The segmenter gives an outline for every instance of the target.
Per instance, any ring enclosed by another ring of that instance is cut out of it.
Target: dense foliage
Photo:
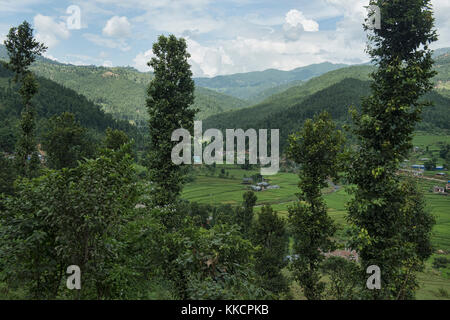
[[[143,138],[138,129],[123,121],[117,121],[113,119],[111,115],[107,115],[97,106],[88,100],[83,96],[70,89],[63,87],[52,81],[42,78],[37,78],[39,90],[32,100],[36,113],[37,122],[36,127],[38,143],[46,128],[46,121],[52,117],[59,116],[64,112],[69,112],[75,115],[75,119],[84,127],[90,130],[93,136],[102,135],[105,130],[109,127],[122,130],[126,132],[143,146]],[[13,73],[0,64],[0,148],[2,151],[10,153],[14,151],[14,146],[18,138],[18,122],[23,107],[20,96],[18,92],[19,88],[12,82]]]
[[[189,55],[186,42],[183,38],[179,39],[172,35],[168,37],[160,36],[157,43],[153,44],[153,51],[156,57],[151,59],[149,64],[154,70],[155,77],[151,82],[148,89],[147,107],[149,116],[150,144],[149,173],[153,186],[155,204],[167,205],[173,202],[180,195],[183,173],[180,166],[172,162],[171,154],[176,142],[172,142],[172,133],[178,129],[183,128],[193,134],[194,118],[197,110],[190,108],[194,101],[194,83],[188,61]]]
[[[36,176],[39,166],[39,160],[37,152],[35,137],[35,115],[36,111],[32,101],[38,90],[37,83],[34,74],[29,71],[29,67],[35,60],[35,56],[39,56],[46,51],[46,47],[35,40],[33,36],[33,30],[28,22],[24,21],[20,26],[11,28],[4,43],[9,56],[9,61],[5,66],[14,72],[14,83],[20,83],[20,87],[18,91],[22,99],[23,108],[21,114],[20,129],[20,134],[15,148],[16,154],[15,159],[17,173],[22,176],[29,177]]]
[[[336,228],[332,220],[328,214],[326,204],[322,196],[322,189],[328,185],[327,178],[337,178],[339,167],[338,155],[342,152],[343,138],[341,131],[335,131],[335,125],[328,114],[323,112],[312,121],[307,119],[301,132],[293,135],[289,138],[289,147],[288,154],[289,158],[301,165],[299,176],[300,180],[299,185],[300,191],[298,195],[299,200],[294,206],[289,208],[289,218],[295,243],[293,248],[298,256],[294,258],[292,266],[295,278],[303,288],[305,296],[311,300],[317,300],[322,298],[325,286],[321,279],[319,270],[321,262],[325,259],[324,254],[334,250],[335,245],[331,239],[334,235]]]
[[[417,275],[432,252],[431,235],[434,219],[427,211],[423,193],[414,180],[398,174],[399,166],[411,150],[411,136],[416,128],[442,130],[449,129],[449,100],[442,95],[445,77],[433,84],[433,62],[427,45],[435,39],[431,11],[426,0],[381,0],[372,2],[382,6],[388,28],[377,31],[369,38],[375,66],[356,66],[333,71],[304,83],[305,79],[341,66],[324,64],[283,72],[274,70],[202,80],[216,90],[258,99],[272,95],[255,107],[210,118],[207,122],[219,128],[281,128],[281,143],[286,151],[282,157],[283,168],[299,174],[298,195],[274,185],[281,176],[268,179],[257,173],[258,165],[176,166],[171,162],[172,132],[180,127],[192,131],[196,108],[200,102],[203,116],[243,106],[242,101],[194,85],[185,39],[161,36],[154,46],[154,57],[149,63],[155,73],[141,74],[130,68],[78,67],[60,64],[38,56],[34,48],[10,60],[21,84],[15,84],[13,71],[0,66],[0,250],[0,299],[289,299],[293,294],[311,299],[412,299],[418,284]],[[203,178],[198,172],[214,175],[217,168],[219,184],[241,183],[231,177],[236,171],[252,177],[253,183],[270,182],[273,188],[255,193],[246,185],[234,185],[243,199],[232,202],[227,193],[222,203],[200,204],[179,199],[183,182]],[[338,182],[349,185],[354,194],[348,205],[348,224],[344,226],[330,217],[324,193],[331,189],[339,190]],[[15,152],[16,143],[23,138],[26,131],[30,138],[23,146],[41,152],[43,159],[33,174],[16,174],[26,172],[27,162],[14,166],[14,160],[24,152]],[[288,207],[288,220],[265,202],[278,192],[295,205]],[[368,291],[366,268],[370,265],[381,266],[381,290]],[[81,290],[68,290],[66,268],[72,264],[81,268]],[[428,166],[436,167],[438,155],[449,162],[450,146],[441,141],[437,150],[427,150]],[[355,106],[351,148],[347,149],[341,126],[352,121],[347,111],[349,105]],[[142,124],[145,88],[151,78],[147,91],[148,133],[129,123]],[[449,262],[444,257],[433,259],[435,272],[445,272]],[[443,50],[436,66],[442,76],[449,64]],[[33,48],[32,30],[25,24],[21,33]],[[30,69],[51,79],[30,77],[26,67],[36,58]],[[116,121],[99,108],[104,109],[128,121]],[[355,249],[355,256],[339,255],[347,248]],[[20,118],[29,105],[33,105],[34,112]],[[13,27],[9,40],[18,41]],[[297,178],[291,176],[290,186],[294,189]],[[428,106],[427,99],[436,102],[434,107]],[[435,83],[439,92],[430,92]],[[409,20],[417,21],[412,29]]]
[[[376,299],[409,299],[413,297],[417,284],[416,272],[423,268],[423,262],[431,255],[430,235],[434,221],[423,205],[423,197],[415,184],[401,179],[396,173],[400,162],[404,160],[412,148],[412,134],[420,117],[423,108],[430,104],[419,99],[433,88],[432,79],[434,75],[432,53],[428,46],[437,39],[430,1],[416,0],[418,1],[405,0],[389,1],[381,0],[370,2],[379,6],[383,17],[383,27],[370,34],[368,50],[378,68],[372,75],[373,81],[371,85],[372,94],[363,101],[361,114],[354,112],[355,126],[354,132],[359,137],[359,146],[353,157],[349,172],[350,181],[355,184],[354,197],[349,204],[349,220],[354,224],[353,247],[358,249],[363,269],[375,264],[383,271],[381,290],[374,290],[370,295]]]

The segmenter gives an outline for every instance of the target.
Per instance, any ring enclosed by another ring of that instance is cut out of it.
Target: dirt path
[[[445,180],[434,178],[423,176],[413,176],[416,178],[426,180],[432,181],[436,181],[445,184],[447,184],[449,180]],[[401,169],[400,172],[405,173],[413,173],[417,172],[412,170]]]

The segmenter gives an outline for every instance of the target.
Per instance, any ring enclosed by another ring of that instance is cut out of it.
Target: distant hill
[[[211,78],[196,78],[195,81],[198,86],[207,88],[248,101],[253,102],[258,101],[260,95],[266,90],[281,86],[286,85],[294,81],[305,81],[333,70],[339,69],[348,66],[343,64],[334,64],[326,62],[319,64],[315,64],[299,68],[289,71],[284,71],[272,69],[259,72],[242,73],[223,76],[218,76]]]
[[[433,57],[436,58],[442,55],[450,53],[450,47],[446,48],[441,48],[434,50],[434,52]]]
[[[436,88],[438,92],[445,96],[450,98],[450,48],[449,51],[435,58],[435,68],[438,72],[438,74],[435,78],[436,84],[435,88]]]
[[[115,118],[125,120],[135,124],[144,124],[147,118],[146,103],[146,94],[148,85],[153,76],[151,72],[143,73],[131,67],[116,67],[112,68],[93,66],[77,66],[59,63],[40,56],[31,68],[37,75],[54,81],[83,95],[96,104],[100,105],[105,112],[112,114]],[[200,110],[197,115],[197,119],[203,119],[214,114],[245,107],[249,104],[237,98],[225,95],[209,89],[196,87],[194,107]],[[0,59],[9,60],[4,46],[0,44]]]
[[[252,107],[216,115],[209,118],[204,121],[204,126],[212,128],[251,128],[254,124],[269,118],[274,114],[280,112],[300,103],[309,96],[328,87],[338,83],[347,78],[352,78],[366,81],[370,80],[368,74],[374,68],[370,66],[353,66],[332,71],[321,76],[314,78],[299,86],[292,87],[287,90],[269,97],[262,102]]]
[[[336,84],[332,85],[309,96],[300,103],[294,105],[284,110],[276,112],[262,120],[254,124],[254,128],[263,128],[280,129],[280,144],[283,149],[286,145],[288,137],[291,133],[295,132],[301,129],[304,121],[323,111],[327,111],[338,124],[351,123],[351,119],[348,112],[350,105],[359,109],[361,105],[362,98],[370,95],[370,81],[364,81],[352,78],[347,78]],[[426,100],[433,101],[435,106],[424,109],[423,116],[423,121],[419,124],[418,128],[426,131],[443,129],[450,130],[450,99],[444,97],[436,92],[431,92],[422,99]]]
[[[137,124],[145,122],[147,118],[146,103],[147,88],[149,83],[153,77],[152,73],[142,73],[130,67],[118,67],[112,68],[92,66],[54,65],[44,62],[40,62],[33,65],[32,70],[39,75],[52,80],[76,91],[84,95],[95,103],[101,106],[105,112],[110,113],[117,119],[123,119],[131,122]],[[196,118],[203,119],[214,114],[227,111],[241,108],[247,106],[247,103],[236,98],[224,95],[211,90],[197,87],[195,94],[195,102],[193,107],[200,110]]]
[[[305,81],[300,80],[296,80],[291,82],[281,85],[267,89],[254,96],[252,96],[251,100],[248,102],[253,105],[259,103],[272,96],[285,91],[293,87],[296,87],[301,85],[305,83]]]
[[[235,128],[247,129],[251,128],[280,129],[280,144],[284,149],[288,135],[300,129],[304,121],[325,110],[331,114],[334,120],[341,124],[350,122],[347,109],[351,106],[360,107],[361,99],[370,94],[370,81],[369,74],[375,67],[366,65],[364,66],[354,66],[333,71],[312,79],[302,85],[293,87],[283,92],[274,95],[254,106],[248,108],[212,116],[204,121],[203,128],[216,128],[220,129]],[[450,99],[442,95],[442,90],[436,90],[423,98],[434,102],[434,107],[424,109],[422,124],[418,125],[420,129],[429,131],[434,130],[450,130]],[[446,61],[447,56],[440,56],[435,68],[440,72],[437,78],[448,79],[444,72],[449,66]]]
[[[116,121],[111,115],[107,114],[96,105],[83,96],[72,90],[64,87],[50,80],[40,77],[38,79],[39,90],[37,95],[33,99],[33,104],[35,105],[37,113],[37,129],[38,135],[44,125],[46,120],[55,115],[59,115],[66,111],[74,113],[77,119],[83,126],[88,128],[95,135],[102,135],[105,129],[109,127],[116,128],[126,131],[132,137],[138,140],[139,136],[136,128],[124,121]],[[11,81],[13,76],[12,72],[6,69],[0,63],[0,150],[11,152],[14,148],[18,123],[23,106],[21,97],[18,93],[18,86]]]

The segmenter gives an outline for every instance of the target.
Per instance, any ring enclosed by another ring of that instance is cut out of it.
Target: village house
[[[344,249],[346,250],[336,250],[332,252],[324,253],[324,255],[326,258],[333,257],[340,257],[350,261],[354,261],[358,262],[359,261],[359,257],[358,253],[354,250]]]
[[[262,191],[262,188],[259,186],[251,186],[251,189],[256,192]]]
[[[269,186],[270,186],[270,184],[266,182],[261,182],[256,184],[264,190],[265,189]]]
[[[261,191],[277,189],[280,189],[280,186],[276,185],[269,185],[271,184],[266,181],[262,181],[264,182],[260,182],[255,185],[252,185],[250,188],[254,191],[258,192]],[[243,183],[244,185],[244,182]]]
[[[446,194],[445,189],[444,187],[436,186],[435,186],[433,190],[434,193],[437,194]]]

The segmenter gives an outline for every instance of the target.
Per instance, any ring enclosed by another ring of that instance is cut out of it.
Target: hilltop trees
[[[433,85],[431,80],[434,75],[432,55],[429,44],[437,40],[430,0],[403,0],[391,1],[380,0],[369,2],[380,7],[382,19],[381,29],[376,29],[369,36],[368,52],[379,67],[372,75],[372,95],[363,101],[361,114],[353,113],[356,126],[354,132],[361,142],[358,151],[353,154],[353,159],[349,171],[350,182],[355,184],[354,197],[349,204],[349,220],[354,224],[353,239],[353,247],[359,250],[363,270],[372,264],[380,267],[382,274],[382,288],[369,294],[373,299],[405,299],[412,298],[417,284],[415,273],[422,268],[423,262],[431,253],[430,236],[433,220],[422,204],[420,192],[415,191],[415,185],[406,185],[396,173],[399,163],[404,160],[412,147],[411,142],[413,130],[420,119],[422,109],[430,104],[419,101],[420,97],[432,89]]]
[[[290,159],[301,165],[299,176],[300,180],[299,184],[300,192],[298,196],[299,200],[294,206],[289,208],[289,218],[294,239],[294,252],[298,255],[292,263],[294,276],[303,289],[305,296],[311,300],[321,299],[325,286],[321,279],[319,268],[324,258],[323,254],[333,249],[335,245],[330,238],[334,235],[336,228],[332,220],[327,213],[327,208],[321,190],[328,185],[327,181],[328,177],[336,178],[338,170],[338,156],[341,151],[343,140],[342,132],[335,130],[335,125],[328,113],[324,112],[312,120],[307,120],[301,132],[290,136],[288,154]]]
[[[130,142],[130,139],[125,132],[115,129],[107,128],[106,132],[105,145],[106,148],[114,150],[118,150],[124,145]]]
[[[46,51],[46,47],[36,41],[33,36],[33,30],[28,22],[24,21],[20,26],[11,28],[4,43],[8,52],[10,61],[7,65],[15,74],[14,80],[22,83],[19,92],[22,97],[23,105],[22,116],[20,125],[22,132],[16,147],[16,160],[18,172],[21,176],[30,177],[35,176],[39,163],[39,159],[37,154],[34,130],[35,130],[35,110],[31,102],[32,98],[38,92],[37,83],[34,76],[28,69],[31,64],[35,61],[36,57]]]
[[[47,153],[47,162],[50,167],[54,169],[73,168],[77,166],[79,161],[84,158],[88,158],[94,154],[94,147],[89,140],[86,129],[76,122],[74,114],[65,112],[59,116],[52,117],[49,121],[47,131],[44,135],[42,144],[43,148]]]
[[[154,78],[149,85],[148,92],[147,106],[149,117],[150,142],[149,167],[149,176],[154,185],[154,203],[160,205],[166,205],[174,202],[180,193],[183,176],[182,168],[171,161],[171,152],[176,143],[171,141],[172,133],[177,129],[182,128],[192,131],[194,118],[196,111],[190,108],[194,101],[194,83],[188,61],[189,55],[186,42],[183,38],[179,39],[172,35],[168,37],[161,36],[153,46],[153,52],[156,56],[147,64],[154,69]]]

